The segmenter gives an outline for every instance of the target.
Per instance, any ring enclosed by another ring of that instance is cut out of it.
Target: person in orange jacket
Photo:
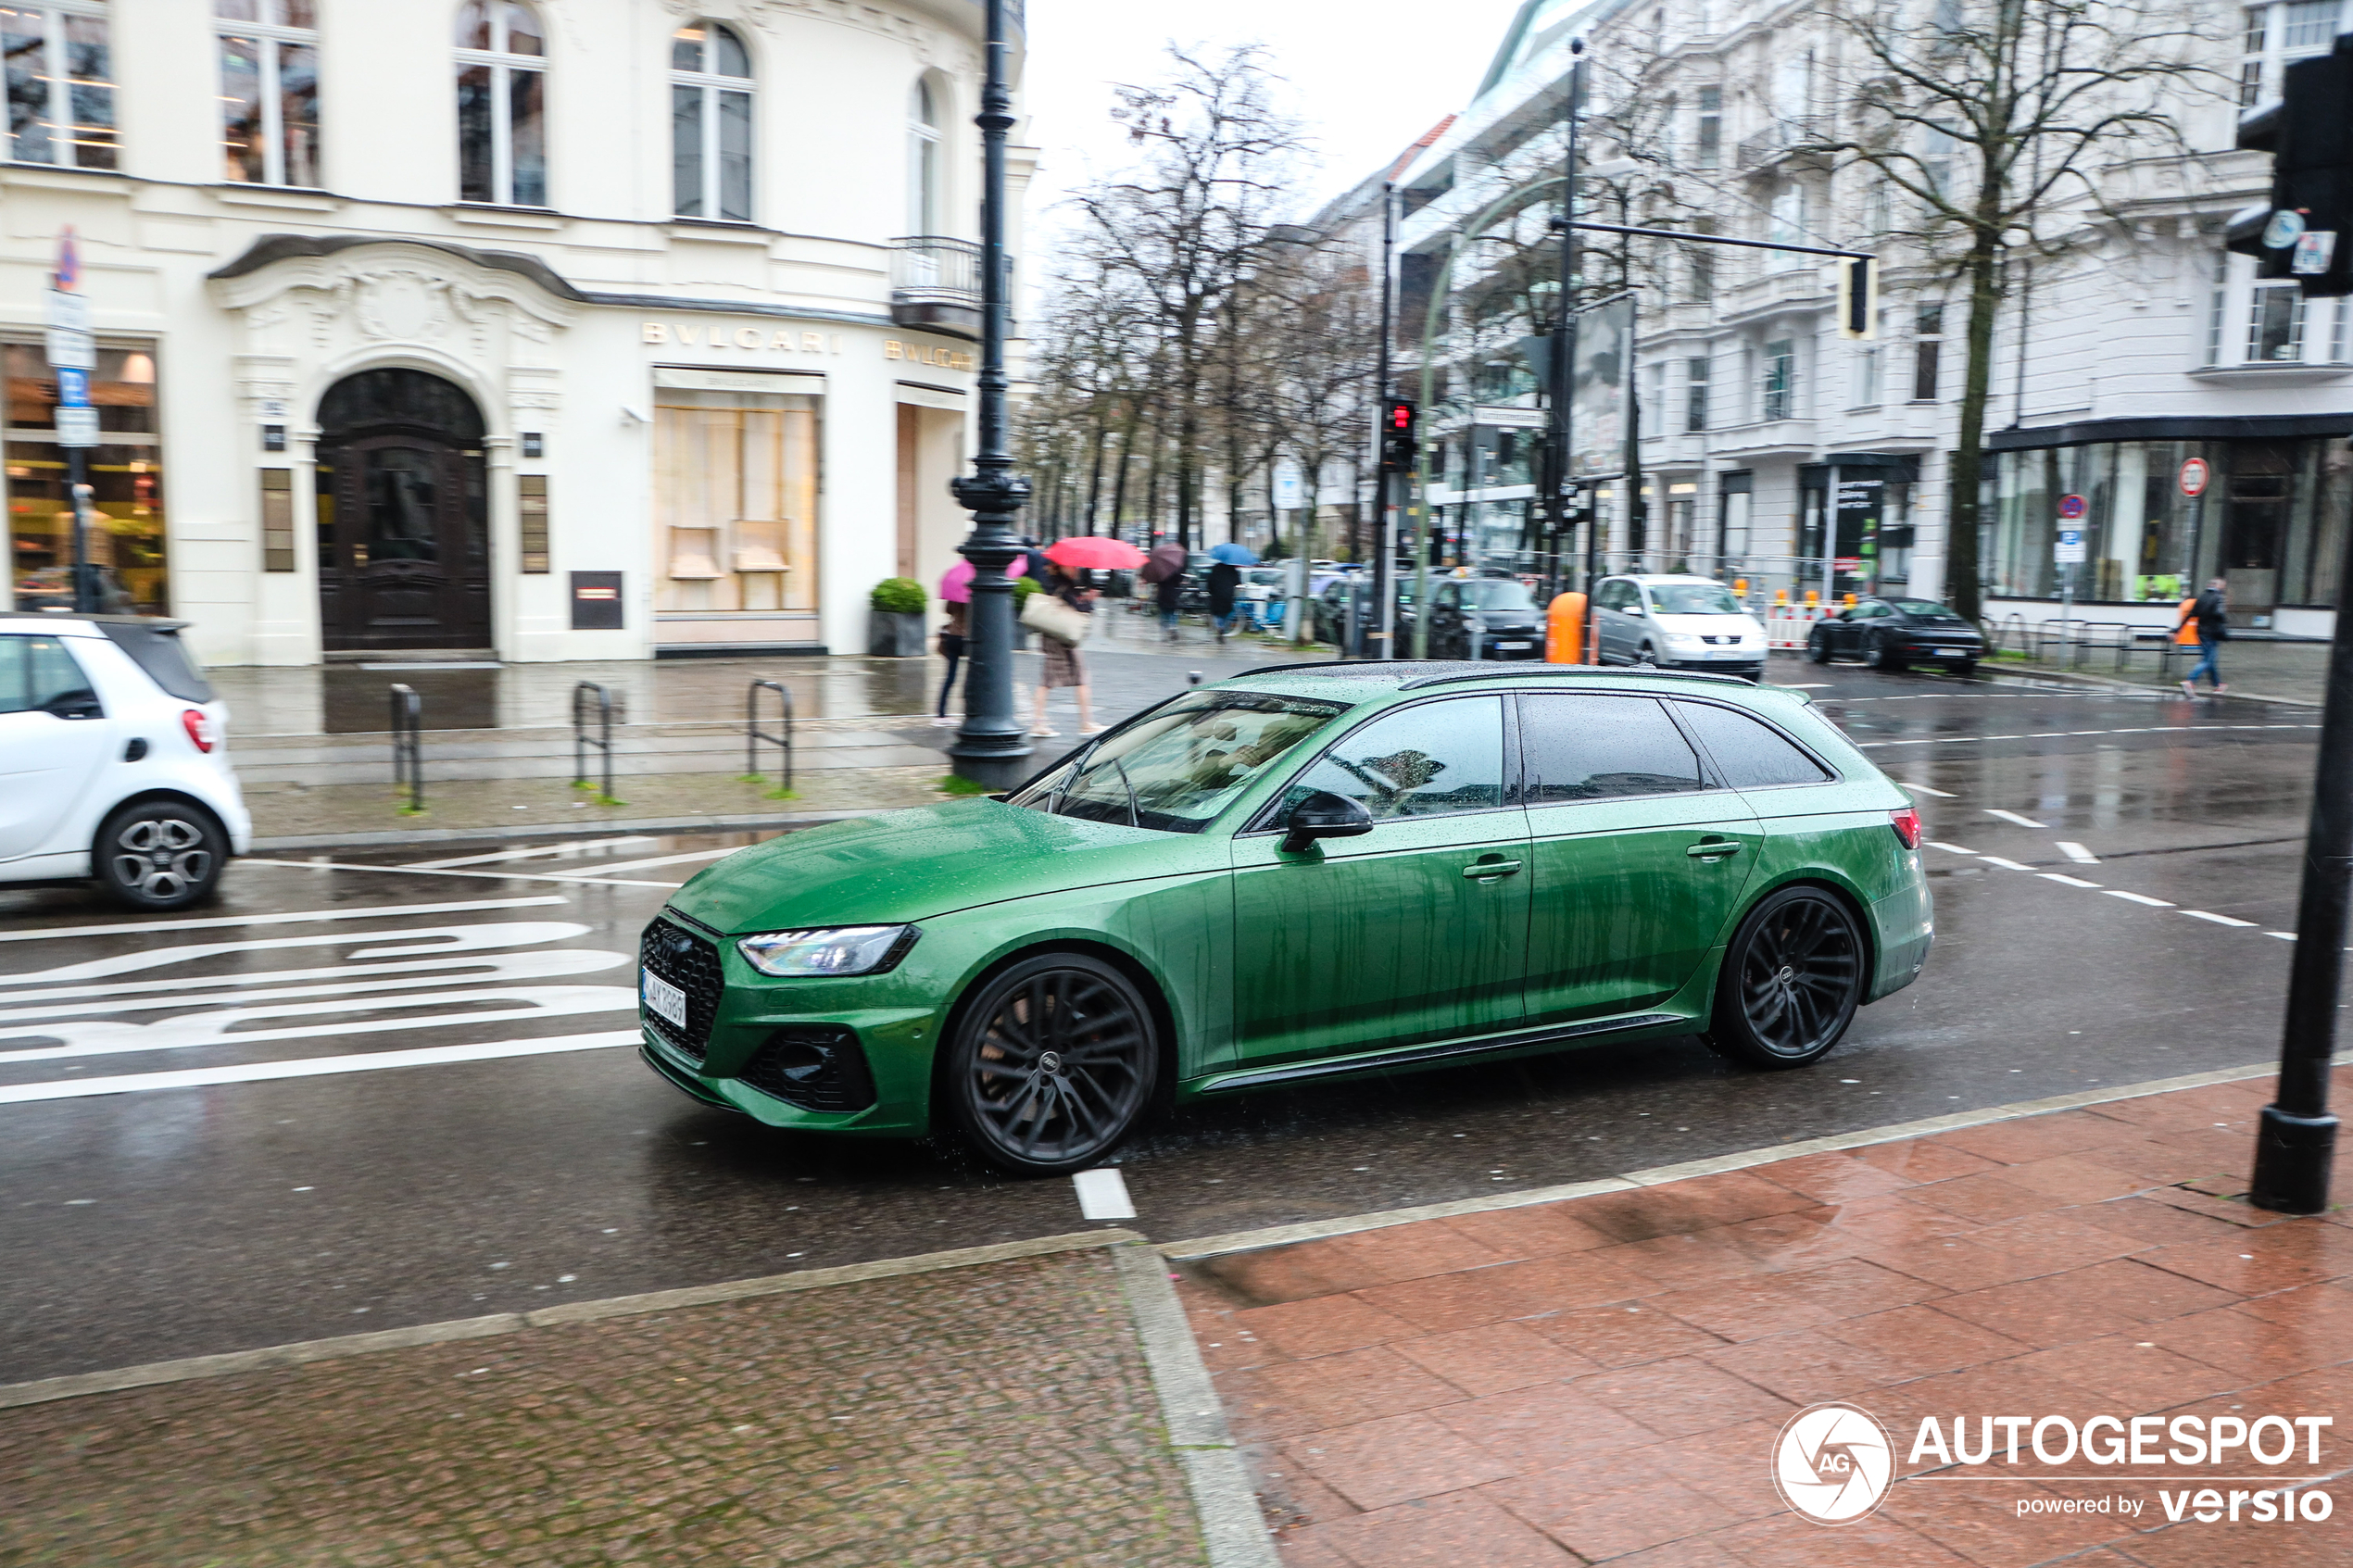
[[[2227,638],[2226,579],[2217,576],[2196,599],[2183,603],[2176,629],[2177,641],[2193,627],[2202,658],[2181,684],[2185,696],[2196,696],[2196,681],[2202,672],[2209,682],[2212,695],[2221,696],[2227,690],[2219,671],[2219,644]]]

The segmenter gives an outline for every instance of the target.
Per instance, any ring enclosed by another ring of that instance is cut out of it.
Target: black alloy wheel
[[[1907,666],[1907,659],[1894,638],[1883,633],[1874,636],[1870,646],[1869,661],[1875,670],[1891,672],[1903,671]]]
[[[1807,1065],[1831,1050],[1851,1022],[1864,990],[1866,947],[1854,916],[1841,900],[1818,887],[1785,887],[1763,900],[1743,922],[1729,947],[1719,977],[1708,1043],[1721,1053],[1752,1065],[1778,1069]]]
[[[104,821],[94,842],[92,872],[113,899],[131,908],[147,910],[175,910],[208,899],[215,891],[229,850],[224,832],[208,811],[184,802],[167,799],[134,802],[119,808]]]
[[[1828,635],[1818,628],[1810,633],[1806,652],[1808,658],[1813,663],[1826,665],[1831,662],[1832,655]]]
[[[1063,1174],[1097,1165],[1132,1129],[1153,1098],[1160,1064],[1151,1010],[1132,984],[1114,967],[1085,955],[1055,952],[1023,960],[990,980],[965,1011],[946,1061],[950,1098],[958,1123],[984,1158],[1005,1169],[1021,1173]]]
[[[1964,679],[1973,677],[1977,671],[1977,662],[1974,659],[1952,662],[1945,667],[1948,673],[1956,677]]]

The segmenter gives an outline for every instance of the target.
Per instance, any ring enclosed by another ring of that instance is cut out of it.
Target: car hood
[[[1765,633],[1762,626],[1753,616],[1711,614],[1689,615],[1662,615],[1654,618],[1662,631],[1683,634],[1719,635],[1737,633],[1744,637],[1763,638]]]
[[[1225,866],[1229,857],[1224,837],[1174,834],[1062,817],[981,798],[900,810],[793,833],[737,853],[698,872],[670,901],[671,906],[723,934],[833,925],[907,922],[1038,893],[1174,875]]]

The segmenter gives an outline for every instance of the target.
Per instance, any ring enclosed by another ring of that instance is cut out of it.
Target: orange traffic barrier
[[[1556,596],[1548,605],[1545,658],[1547,662],[1574,664],[1583,661],[1586,595],[1569,591]]]

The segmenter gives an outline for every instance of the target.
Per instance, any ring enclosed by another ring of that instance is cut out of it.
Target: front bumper
[[[1672,649],[1654,656],[1659,667],[1744,676],[1753,679],[1761,677],[1767,654],[1762,647],[1712,647],[1704,650]]]

